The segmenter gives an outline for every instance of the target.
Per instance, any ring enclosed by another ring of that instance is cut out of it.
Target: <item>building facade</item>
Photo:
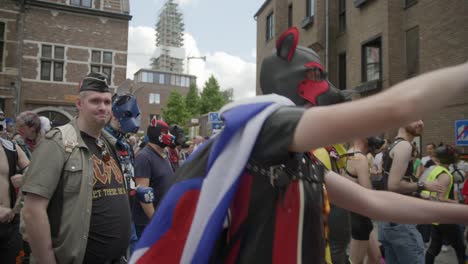
[[[372,0],[266,0],[254,16],[257,22],[257,94],[261,93],[258,81],[262,59],[274,50],[277,37],[291,26],[296,26],[300,31],[299,44],[313,49],[319,54],[331,82],[340,89],[353,89],[357,91],[357,97],[371,95],[411,77],[439,68],[461,63],[468,60],[468,6],[468,2],[464,0],[414,0],[394,1]],[[440,111],[428,114],[425,118],[425,131],[422,137],[421,145],[433,142],[437,144],[441,142],[454,144],[455,140],[454,120],[468,119],[468,92]],[[395,136],[395,131],[390,131],[386,133],[390,137]]]
[[[81,79],[91,71],[104,73],[108,76],[110,86],[115,89],[126,79],[128,25],[130,18],[128,0],[0,0],[0,34],[3,38],[2,52],[1,56],[2,62],[0,69],[0,97],[7,115],[13,116],[24,110],[33,110],[50,118],[55,125],[60,125],[76,114],[75,101],[78,93],[77,89]]]
[[[119,94],[132,93],[136,96],[141,113],[141,123],[140,130],[145,131],[154,115],[158,119],[162,119],[162,108],[166,106],[169,96],[172,91],[176,91],[181,95],[186,96],[189,90],[190,85],[196,83],[196,77],[192,75],[160,71],[149,69],[139,69],[134,75],[133,81],[128,80],[118,88],[117,93]]]

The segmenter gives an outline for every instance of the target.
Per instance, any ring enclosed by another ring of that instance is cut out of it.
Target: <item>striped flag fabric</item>
[[[152,263],[207,263],[212,255],[213,246],[222,231],[229,207],[238,189],[241,176],[247,163],[256,140],[265,120],[281,106],[294,105],[288,98],[272,94],[243,100],[229,104],[221,109],[221,115],[225,125],[224,129],[196,150],[176,173],[177,182],[166,193],[152,219],[139,241],[129,263],[143,264]]]

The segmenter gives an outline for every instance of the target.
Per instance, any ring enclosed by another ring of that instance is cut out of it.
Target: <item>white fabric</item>
[[[189,263],[193,260],[195,252],[205,229],[209,228],[207,224],[217,206],[226,193],[232,186],[243,170],[249,158],[250,154],[265,120],[276,110],[283,105],[294,105],[289,99],[275,95],[268,95],[254,98],[251,98],[230,104],[222,108],[220,112],[225,112],[234,107],[241,105],[263,102],[278,102],[278,104],[272,104],[254,117],[242,128],[234,135],[230,142],[216,160],[204,180],[196,210],[182,256],[181,263]],[[226,167],[226,163],[231,165]]]

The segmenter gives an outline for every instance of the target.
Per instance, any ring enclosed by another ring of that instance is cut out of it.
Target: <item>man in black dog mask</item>
[[[140,237],[145,227],[153,215],[157,204],[158,204],[164,189],[172,177],[174,173],[166,153],[165,148],[173,143],[173,136],[168,133],[168,126],[164,121],[153,118],[150,123],[147,129],[147,134],[149,142],[143,149],[138,152],[135,159],[135,180],[138,187],[153,187],[155,198],[152,204],[148,204],[140,202],[135,205],[134,216],[135,226],[138,238]]]

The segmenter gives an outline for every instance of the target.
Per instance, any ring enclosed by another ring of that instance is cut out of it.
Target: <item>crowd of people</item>
[[[292,27],[279,38],[276,52],[262,62],[259,85],[265,95],[228,104],[221,111],[226,126],[221,132],[206,139],[200,136],[188,139],[181,127],[153,118],[145,131],[145,138],[135,136],[140,129],[140,111],[135,97],[131,94],[113,95],[104,74],[89,73],[80,83],[76,106],[79,114],[66,125],[51,128],[50,121],[29,111],[17,115],[15,125],[0,112],[1,146],[5,151],[0,152],[0,259],[2,263],[84,263],[88,264],[145,263],[253,263],[377,263],[433,263],[444,242],[454,247],[459,263],[464,263],[465,241],[461,224],[468,223],[468,207],[462,203],[468,200],[468,184],[464,185],[468,167],[453,147],[447,144],[427,145],[427,156],[421,159],[413,140],[423,133],[424,124],[420,119],[424,114],[441,107],[468,88],[467,63],[410,79],[377,95],[350,102],[347,94],[329,83],[318,56],[314,51],[297,45],[298,31]],[[391,140],[373,136],[398,127],[397,137]]]

